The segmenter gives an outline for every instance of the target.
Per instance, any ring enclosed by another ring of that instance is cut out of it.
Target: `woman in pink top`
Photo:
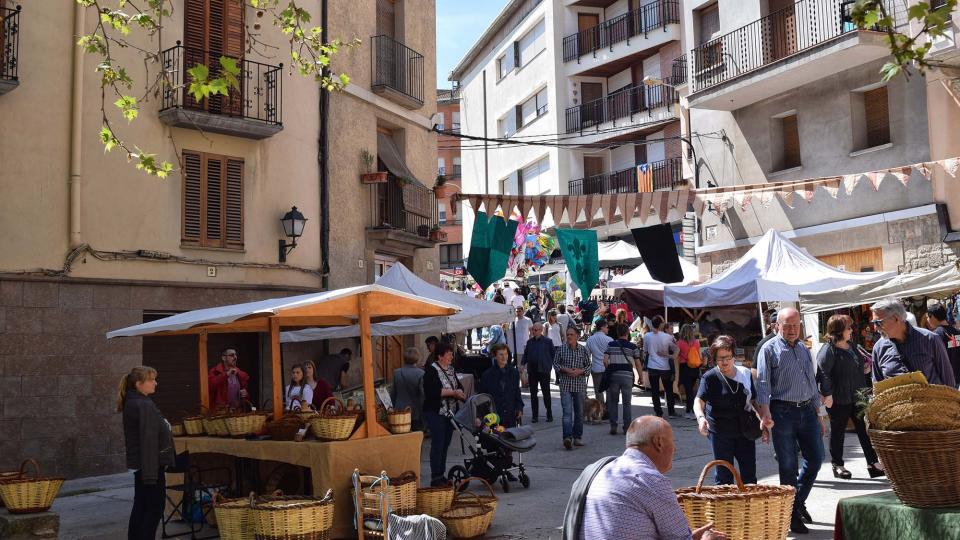
[[[685,418],[691,419],[695,418],[693,411],[693,406],[695,395],[693,389],[696,382],[700,376],[700,371],[699,367],[695,368],[688,367],[687,362],[688,355],[693,348],[697,349],[698,354],[700,347],[699,340],[695,338],[693,325],[689,324],[684,324],[681,328],[678,343],[679,353],[678,357],[679,367],[679,383],[684,388],[685,394]]]

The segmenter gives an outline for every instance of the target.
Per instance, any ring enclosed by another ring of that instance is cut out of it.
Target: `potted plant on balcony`
[[[430,231],[430,240],[438,242],[445,242],[447,239],[447,234],[441,230],[440,226],[435,224]]]
[[[452,194],[453,190],[453,186],[447,183],[447,179],[443,174],[437,176],[434,188],[433,189],[435,195],[437,199],[443,199],[448,198]]]
[[[374,171],[375,157],[365,149],[360,151],[360,156],[364,169],[365,173],[361,174],[361,184],[369,184],[386,183],[388,179],[388,173],[385,171]]]

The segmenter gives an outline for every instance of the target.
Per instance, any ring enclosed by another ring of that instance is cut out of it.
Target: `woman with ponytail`
[[[128,469],[134,470],[135,488],[133,505],[128,526],[128,540],[154,539],[164,508],[165,480],[165,467],[175,465],[175,452],[170,425],[149,396],[155,392],[157,387],[157,370],[146,366],[136,366],[120,380],[117,411],[122,412],[127,464]]]

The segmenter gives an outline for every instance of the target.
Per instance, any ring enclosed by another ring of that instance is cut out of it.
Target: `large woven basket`
[[[944,431],[888,431],[869,429],[868,433],[895,493],[905,505],[919,508],[960,507],[960,430]]]
[[[456,492],[452,505],[456,506],[474,504],[480,504],[491,507],[494,512],[497,508],[498,500],[491,485],[485,479],[478,477],[469,477],[462,480],[456,484],[455,492]],[[470,483],[474,481],[478,482],[485,488],[485,492],[476,492],[470,489]]]
[[[204,430],[207,435],[219,437],[228,437],[230,434],[226,422],[226,417],[229,415],[221,413],[222,414],[215,414],[210,416],[204,417],[202,421]]]
[[[732,540],[752,540],[757,539],[774,540],[786,538],[790,523],[795,493],[795,488],[788,486],[758,485],[754,484],[744,485],[738,472],[728,461],[716,460],[708,463],[704,468],[695,487],[676,490],[678,500],[693,530],[713,521],[715,530],[722,532]],[[703,486],[707,473],[715,466],[723,466],[732,472],[736,486]]]
[[[418,483],[416,474],[412,471],[407,471],[396,477],[390,477],[387,488],[389,506],[393,509],[393,513],[400,515],[412,515],[416,513],[417,505],[417,487]],[[373,493],[378,493],[385,488],[378,484],[372,488]],[[360,473],[361,477],[372,477],[374,476],[363,473]],[[363,488],[367,488],[366,484]]]
[[[319,414],[309,419],[311,430],[318,439],[330,441],[346,440],[350,437],[356,425],[358,413],[346,410],[342,402],[334,397],[329,397],[323,403],[320,408]],[[331,406],[327,405],[332,402]]]
[[[297,433],[306,425],[300,416],[290,416],[285,416],[276,421],[267,422],[265,427],[267,433],[271,439],[279,441],[294,441]]]
[[[248,498],[226,499],[219,499],[214,502],[214,511],[221,540],[254,540],[254,534],[252,520],[252,510],[255,497],[252,492]]]
[[[199,436],[205,434],[204,421],[204,417],[201,415],[184,417],[182,422],[184,431],[187,436]]]
[[[449,534],[455,538],[473,538],[481,536],[487,532],[492,521],[493,510],[488,506],[480,504],[468,504],[454,507],[444,512],[440,518],[446,527]]]
[[[399,434],[411,432],[412,418],[412,412],[409,406],[403,409],[398,411],[392,409],[387,412],[387,420],[390,431],[394,434]]]
[[[224,422],[227,428],[229,435],[233,437],[244,437],[253,434],[259,433],[263,431],[267,418],[266,414],[254,412],[242,413],[228,416],[224,418]]]
[[[439,518],[444,511],[448,510],[452,506],[454,497],[454,486],[450,486],[418,488],[416,492],[416,512],[420,514],[424,514]]]
[[[10,479],[18,477],[21,474],[17,471],[0,471],[0,482],[6,479]],[[4,504],[2,498],[0,498],[0,508],[4,508]]]
[[[334,505],[332,491],[328,491],[323,499],[298,496],[280,497],[272,497],[256,501],[251,512],[253,531],[257,540],[326,540],[333,525]]]
[[[0,481],[0,497],[9,512],[13,514],[23,514],[44,512],[50,508],[65,480],[63,477],[41,477],[38,463],[31,458],[22,463],[16,476],[8,476]],[[33,479],[28,477],[25,470],[27,464],[32,464],[34,471]]]

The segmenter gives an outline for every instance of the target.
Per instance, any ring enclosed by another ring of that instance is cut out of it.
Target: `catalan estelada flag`
[[[638,193],[642,193],[653,192],[653,185],[652,170],[649,163],[645,163],[637,166],[637,189]]]

